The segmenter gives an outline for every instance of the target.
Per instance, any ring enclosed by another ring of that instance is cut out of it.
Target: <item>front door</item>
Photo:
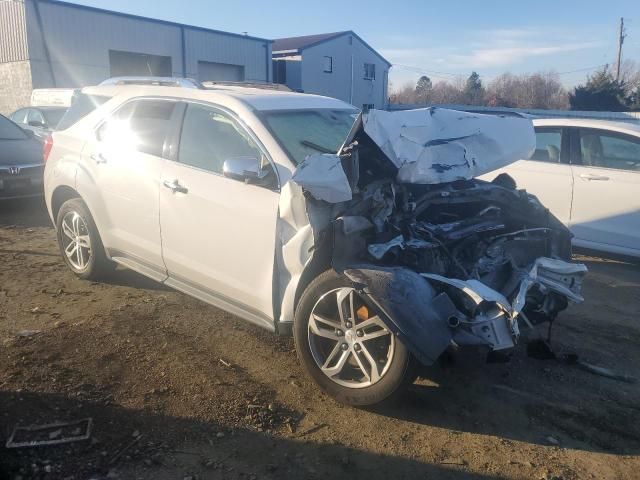
[[[272,290],[276,225],[279,194],[275,184],[270,188],[249,184],[223,176],[224,160],[237,157],[266,158],[256,139],[230,114],[212,106],[193,103],[186,106],[179,144],[174,161],[168,161],[162,172],[162,185],[160,195],[160,217],[163,256],[170,278],[165,283],[255,322],[273,328],[273,307]]]
[[[640,138],[610,131],[593,129],[580,129],[575,131],[577,136],[575,141],[576,163],[572,166],[574,179],[574,193],[571,223],[571,230],[576,236],[575,243],[585,247],[612,246],[623,254],[625,249],[640,251]]]
[[[161,254],[159,212],[159,190],[164,144],[170,129],[171,117],[177,102],[172,100],[154,99],[139,99],[124,104],[99,127],[93,140],[87,143],[84,150],[85,164],[92,178],[90,182],[78,182],[85,191],[80,193],[85,198],[94,216],[109,255],[128,266],[159,280],[167,278]]]

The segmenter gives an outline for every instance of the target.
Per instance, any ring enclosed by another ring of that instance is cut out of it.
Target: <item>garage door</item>
[[[111,77],[128,76],[155,76],[172,77],[172,66],[171,57],[167,56],[162,56],[131,52],[110,50],[109,52],[110,70]]]
[[[245,80],[244,66],[211,62],[199,61],[198,64],[198,79],[201,81],[229,81],[240,82]]]

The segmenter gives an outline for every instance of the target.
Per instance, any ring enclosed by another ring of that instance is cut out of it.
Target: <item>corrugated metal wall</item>
[[[46,1],[38,2],[43,33],[39,29],[36,6],[32,0],[28,0],[26,12],[29,50],[32,68],[34,87],[72,87],[96,84],[110,76],[109,50],[171,57],[172,75],[183,76],[182,41],[182,26],[138,18],[121,14],[94,10]],[[198,61],[216,62],[244,67],[246,80],[267,80],[267,74],[271,61],[269,47],[265,41],[184,27],[187,75],[197,77]],[[45,42],[48,47],[50,65],[44,48]]]
[[[187,76],[197,78],[198,62],[202,61],[233,65],[244,65],[245,81],[267,81],[267,65],[271,63],[271,57],[266,42],[249,38],[238,37],[187,28],[185,32],[187,68]]]
[[[25,6],[23,2],[19,1],[2,1],[0,4],[0,63],[13,62],[26,60],[28,57],[25,15]]]

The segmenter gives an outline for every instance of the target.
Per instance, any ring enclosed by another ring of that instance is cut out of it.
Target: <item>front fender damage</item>
[[[380,312],[380,316],[391,332],[398,336],[411,352],[427,365],[434,363],[451,342],[453,335],[452,329],[448,326],[447,319],[458,314],[457,309],[446,294],[437,295],[435,289],[418,274],[405,268],[384,268],[373,265],[365,265],[344,270],[344,274],[351,280],[363,299]]]
[[[518,341],[521,326],[553,321],[569,304],[582,302],[581,287],[587,267],[571,262],[571,234],[535,197],[515,188],[512,181],[484,182],[471,177],[518,159],[535,143],[529,120],[445,112],[427,109],[410,113],[376,114],[357,121],[339,155],[311,155],[299,166],[289,183],[283,187],[279,211],[276,259],[280,324],[291,324],[304,275],[321,264],[326,268],[330,265],[349,279],[359,293],[379,314],[386,325],[423,364],[432,364],[450,346],[476,345],[499,351],[514,346]],[[406,128],[412,121],[421,128],[413,128],[410,145],[404,139]],[[474,128],[477,134],[460,137],[457,128]],[[452,169],[441,169],[443,161],[451,161]],[[443,146],[456,143],[454,147],[443,152]],[[502,135],[505,128],[514,135]],[[417,175],[404,175],[409,169]]]

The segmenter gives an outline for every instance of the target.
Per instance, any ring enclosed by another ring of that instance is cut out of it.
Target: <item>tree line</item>
[[[616,111],[627,111],[640,110],[640,68],[635,62],[627,61],[623,67],[620,79],[616,80],[611,68],[606,66],[588,76],[585,82],[568,91],[560,81],[560,75],[552,71],[518,75],[505,73],[495,78],[486,85],[477,72],[472,72],[466,80],[458,78],[452,81],[440,81],[435,83],[426,75],[421,76],[415,85],[409,84],[392,92],[390,96],[391,103],[402,104],[421,104],[428,105],[449,104],[536,109]]]

